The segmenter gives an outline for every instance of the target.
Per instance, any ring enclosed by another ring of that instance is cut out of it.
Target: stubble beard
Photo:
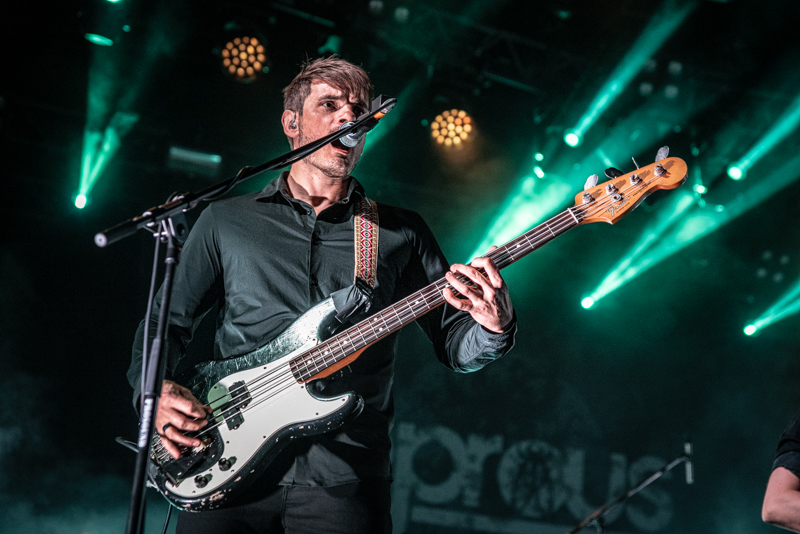
[[[325,147],[305,157],[302,161],[318,169],[327,177],[337,179],[347,179],[355,167],[361,156],[354,159],[351,165],[347,158],[342,158],[336,157],[330,158],[326,158],[320,153]],[[305,136],[301,127],[299,132],[298,143],[298,147],[303,146],[317,139],[311,139]]]

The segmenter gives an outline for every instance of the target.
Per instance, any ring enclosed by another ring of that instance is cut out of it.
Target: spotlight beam
[[[757,319],[748,325],[753,327],[752,332],[760,330],[778,321],[800,312],[800,280],[795,283],[793,287],[765,312]]]
[[[694,9],[698,3],[693,1],[685,2],[679,7],[674,0],[666,0],[653,16],[648,24],[593,99],[587,110],[572,131],[578,138],[582,138],[599,117],[617,98],[650,58],[654,55]]]
[[[761,139],[739,160],[731,166],[739,170],[739,177],[731,176],[734,180],[743,178],[749,168],[757,162],[773,148],[795,130],[800,122],[800,95],[799,93],[790,105]]]
[[[538,180],[533,176],[526,176],[517,182],[515,189],[508,198],[497,217],[483,239],[473,252],[469,258],[474,258],[485,254],[491,246],[502,244],[543,221],[549,215],[563,205],[565,199],[570,196],[572,189],[568,184],[554,180]]]
[[[743,194],[739,195],[721,211],[691,203],[681,209],[682,204],[688,202],[688,197],[679,199],[661,209],[670,215],[645,231],[636,247],[626,255],[625,259],[606,276],[597,288],[590,295],[596,302],[690,244],[721,228],[729,222],[762,203],[768,198],[800,178],[800,155],[797,155],[747,189]],[[659,242],[647,242],[651,239]],[[694,206],[691,211],[687,208]],[[659,229],[665,233],[658,233]]]

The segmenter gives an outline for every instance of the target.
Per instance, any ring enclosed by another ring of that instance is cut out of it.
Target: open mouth
[[[350,152],[351,148],[346,146],[341,143],[339,139],[337,139],[331,142],[331,146],[336,150],[342,153],[346,154]]]

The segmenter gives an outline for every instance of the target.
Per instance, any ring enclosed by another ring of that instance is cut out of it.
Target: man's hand
[[[493,261],[488,256],[474,259],[471,265],[455,264],[451,266],[451,271],[447,272],[445,277],[452,287],[461,294],[463,298],[456,297],[450,289],[444,289],[443,295],[447,303],[457,309],[469,312],[475,321],[491,332],[500,333],[504,332],[513,319],[513,309],[506,285]],[[475,288],[459,281],[455,273],[460,274],[472,281]],[[482,274],[478,269],[483,269],[486,274]]]
[[[180,431],[194,431],[199,430],[207,425],[206,414],[211,412],[211,408],[200,403],[188,389],[168,380],[164,380],[155,419],[155,427],[165,448],[172,457],[177,459],[181,455],[177,444],[193,447],[199,446],[201,443],[199,439],[186,436]]]

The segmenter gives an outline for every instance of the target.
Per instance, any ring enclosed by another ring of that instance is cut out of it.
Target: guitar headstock
[[[666,158],[592,187],[576,195],[575,200],[576,205],[571,210],[581,224],[599,222],[615,223],[635,208],[651,193],[660,189],[673,189],[684,183],[688,175],[686,162],[679,158]]]

